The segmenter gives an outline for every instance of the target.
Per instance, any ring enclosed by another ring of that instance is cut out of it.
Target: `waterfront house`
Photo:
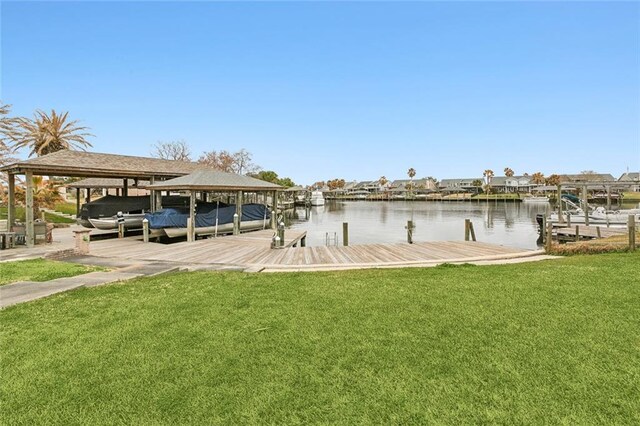
[[[636,172],[627,172],[620,176],[618,180],[618,182],[627,184],[625,183],[634,184],[631,186],[631,190],[636,192],[640,191],[640,173]]]
[[[530,192],[532,188],[536,186],[536,185],[532,183],[532,178],[529,176],[494,176],[491,181],[491,186],[494,191],[502,193],[526,193]]]
[[[484,182],[482,177],[475,177],[473,178],[467,178],[445,179],[441,179],[439,186],[440,190],[444,192],[480,192],[482,188],[475,185],[474,186],[474,182],[479,181]]]

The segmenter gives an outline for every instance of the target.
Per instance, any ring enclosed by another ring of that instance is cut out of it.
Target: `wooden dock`
[[[606,238],[621,235],[627,235],[628,231],[626,228],[622,227],[591,226],[581,225],[568,226],[563,224],[554,224],[554,234],[557,240],[562,241],[579,241],[585,239],[593,239]]]
[[[292,247],[306,237],[306,231],[287,230],[285,236],[285,248],[270,249],[274,230],[264,230],[237,235],[198,240],[194,242],[182,242],[170,244],[145,243],[138,237],[131,237],[91,242],[90,249],[93,256],[168,262],[189,265],[211,265],[239,267],[248,271],[281,271],[326,270],[394,267],[427,266],[444,263],[459,263],[514,259],[537,256],[543,253],[539,250],[525,250],[478,242],[453,241],[445,242],[431,242],[408,244],[372,244],[347,246]]]

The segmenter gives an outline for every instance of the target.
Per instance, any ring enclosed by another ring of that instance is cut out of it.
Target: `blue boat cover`
[[[233,223],[233,217],[236,211],[235,205],[228,205],[220,202],[218,209],[216,203],[198,203],[196,208],[195,223],[195,227],[206,227],[215,226],[217,217],[219,225]],[[189,215],[189,208],[173,207],[175,208],[165,208],[153,213],[148,213],[144,216],[149,222],[149,229],[178,228],[186,228]],[[270,212],[263,204],[243,204],[241,222],[259,220],[270,220]]]

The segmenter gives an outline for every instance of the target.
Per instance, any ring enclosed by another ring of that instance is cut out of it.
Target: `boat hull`
[[[219,224],[218,226],[196,227],[195,230],[195,235],[210,235],[227,234],[233,232],[233,223],[228,223],[224,224]],[[187,228],[181,227],[183,228],[171,228],[153,229],[150,234],[152,237],[165,236],[171,238],[183,237],[187,235]],[[255,220],[251,221],[245,221],[240,223],[240,231],[250,231],[262,229],[267,229],[270,225],[270,220]]]
[[[118,230],[118,217],[110,217],[108,218],[89,218],[88,220],[93,227],[97,229],[104,230]],[[144,214],[131,214],[129,215],[124,215],[124,225],[125,229],[142,229],[142,221],[144,218]]]

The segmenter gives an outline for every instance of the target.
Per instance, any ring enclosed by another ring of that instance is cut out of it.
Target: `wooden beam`
[[[34,214],[33,209],[33,197],[34,193],[33,180],[33,176],[31,172],[27,171],[25,175],[26,185],[26,193],[25,197],[26,203],[25,207],[26,225],[26,243],[27,247],[33,247],[35,244]]]
[[[12,173],[8,173],[8,211],[7,230],[11,231],[15,221],[15,175]]]
[[[128,196],[128,180],[129,179],[125,178],[123,180],[123,196]]]

